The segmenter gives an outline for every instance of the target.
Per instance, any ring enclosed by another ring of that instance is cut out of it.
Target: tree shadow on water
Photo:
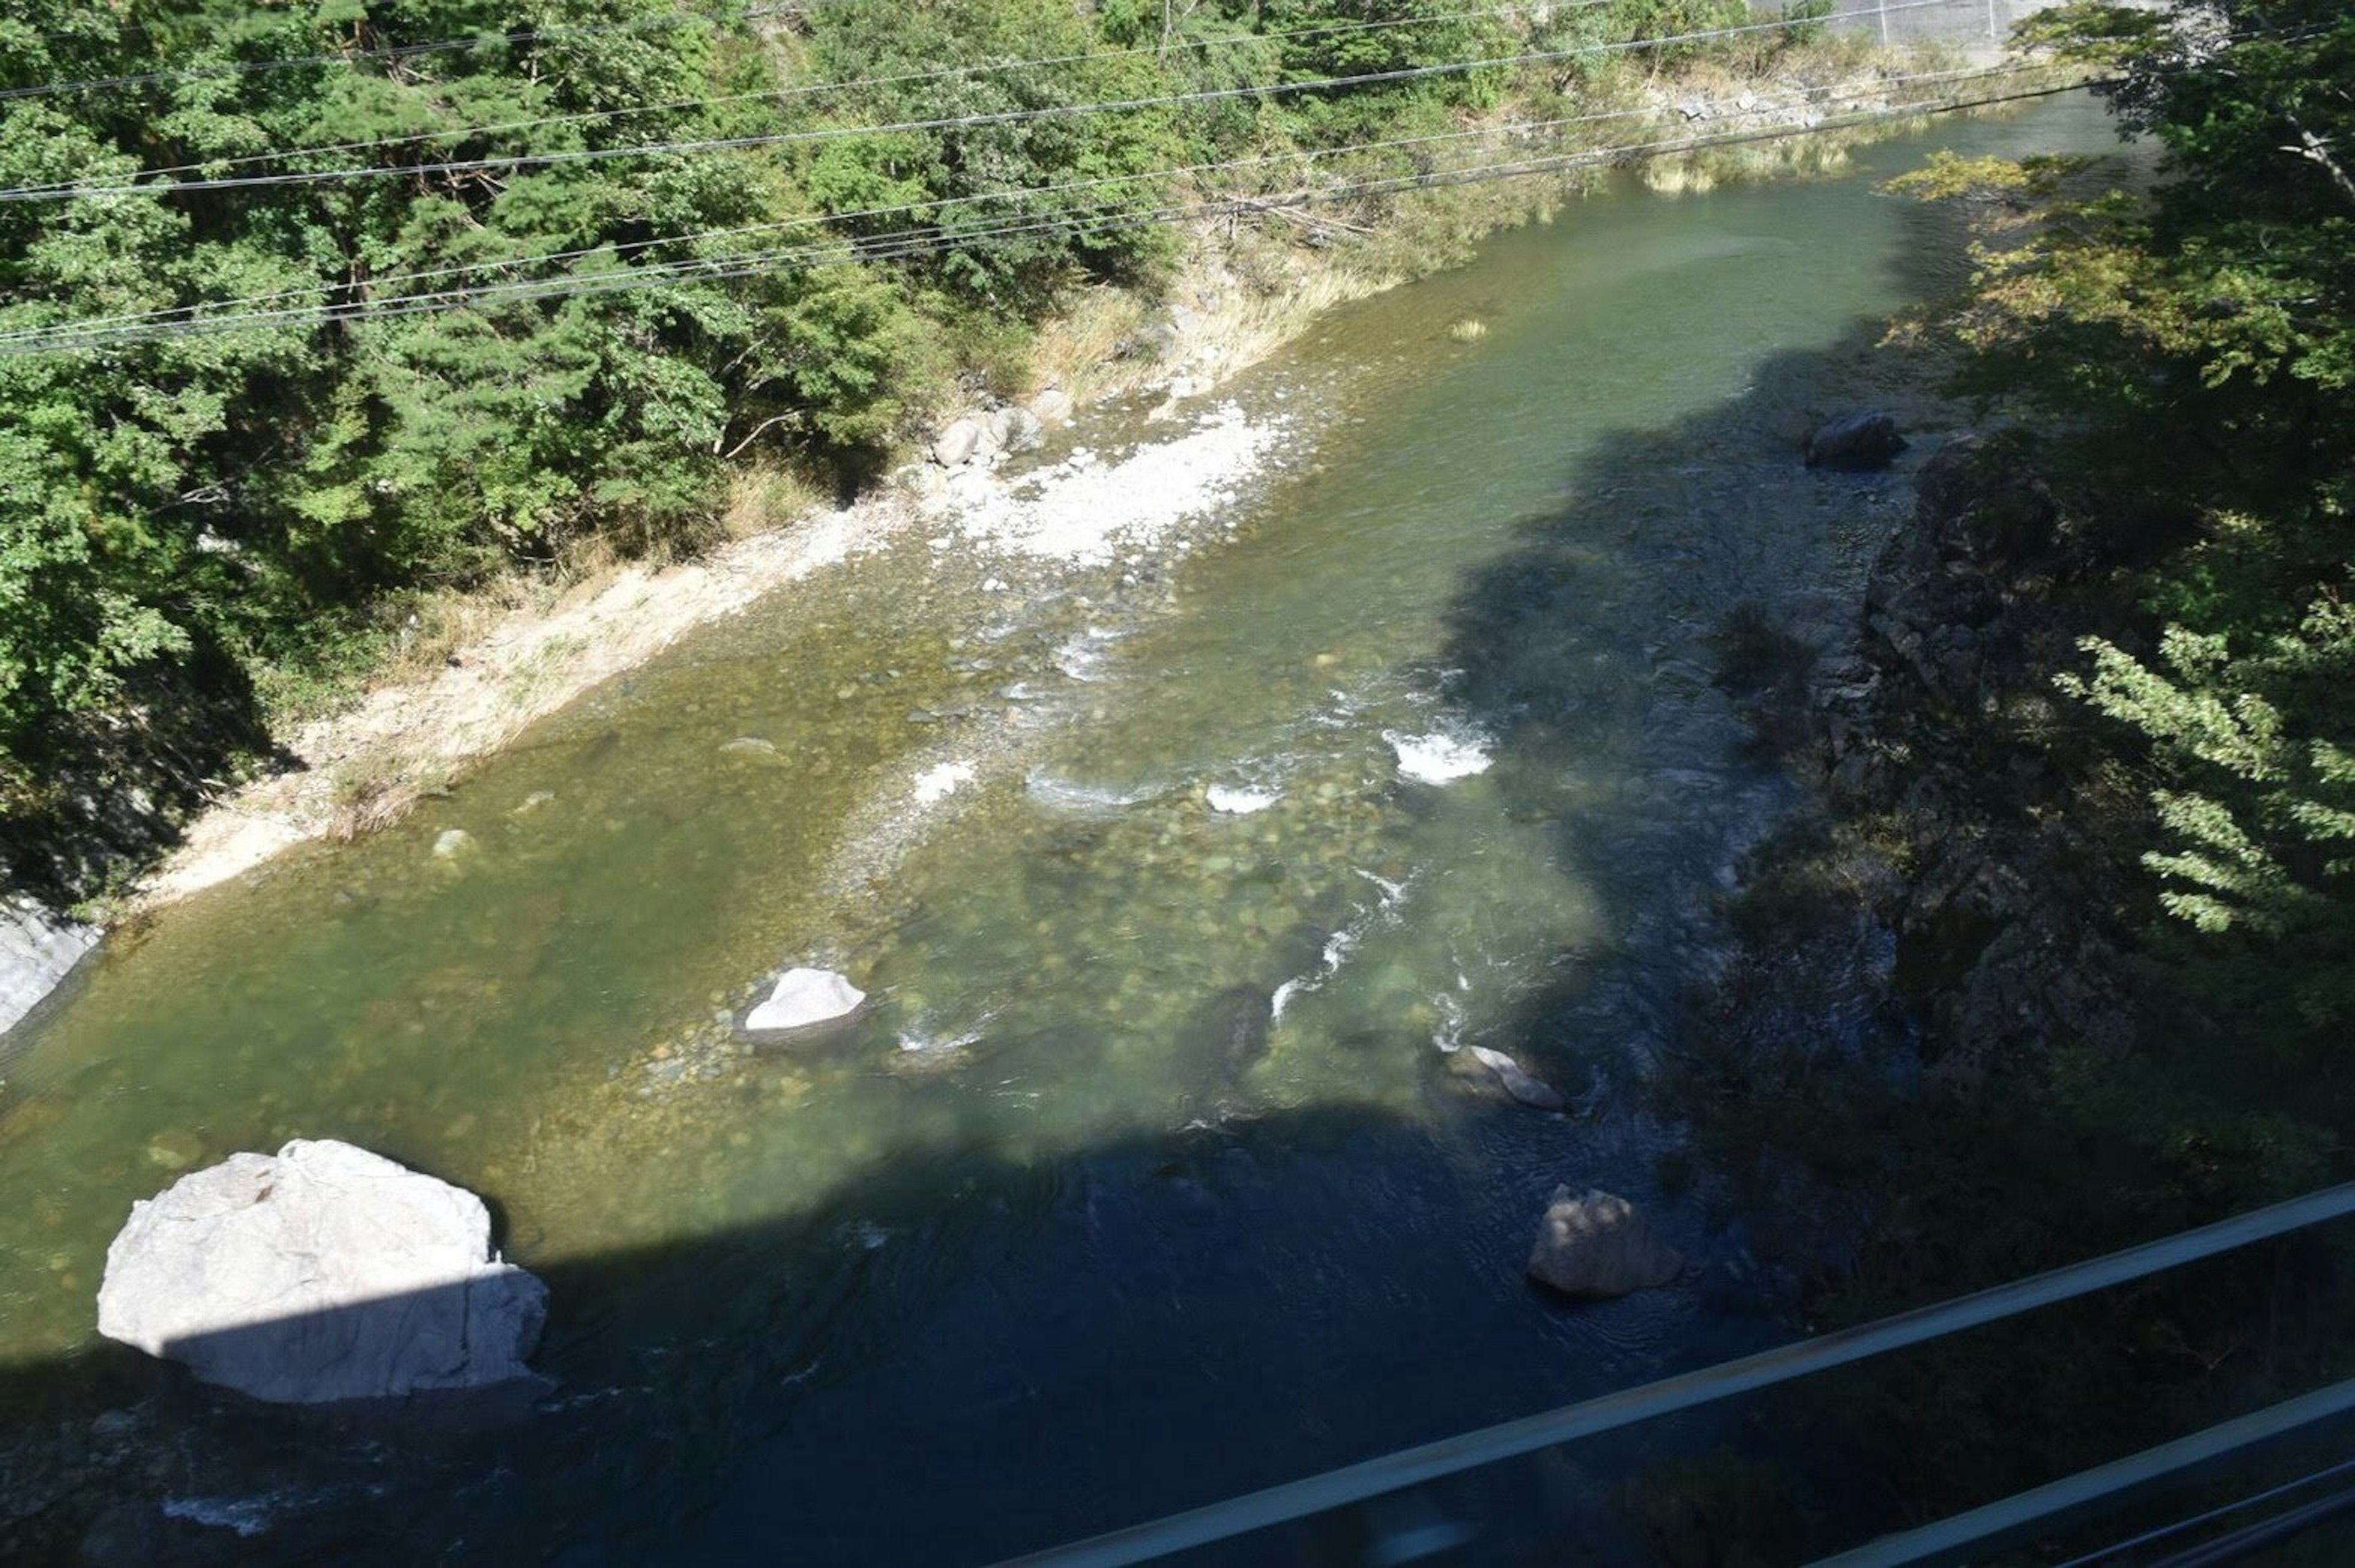
[[[1374,1107],[1325,1106],[1115,1138],[1075,1155],[1028,1164],[973,1149],[898,1147],[795,1217],[592,1258],[530,1264],[550,1287],[550,1327],[535,1363],[553,1382],[319,1406],[264,1403],[199,1384],[185,1371],[113,1345],[0,1373],[9,1517],[0,1516],[0,1553],[11,1561],[126,1563],[797,1562],[815,1564],[985,1563],[1640,1381],[1676,1353],[1660,1305],[1636,1300],[1565,1310],[1520,1278],[1529,1215],[1518,1194],[1487,1213],[1455,1156],[1416,1122]],[[1443,1495],[1451,1513],[1519,1521],[1489,1528],[1492,1548],[1570,1528],[1598,1547],[1570,1559],[1495,1554],[1492,1561],[1636,1561],[1607,1545],[1620,1479],[1660,1435],[1540,1467],[1506,1467]],[[1204,1562],[1341,1563],[1359,1520],[1334,1518],[1222,1548]],[[1560,1355],[1564,1334],[1587,1335],[1616,1354]],[[412,1320],[433,1303],[410,1298],[363,1309]],[[305,1324],[322,1344],[347,1338],[348,1323]],[[1433,1323],[1460,1324],[1460,1338],[1433,1341]]]

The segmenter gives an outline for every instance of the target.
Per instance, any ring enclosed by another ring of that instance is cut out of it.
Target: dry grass
[[[1028,391],[1054,386],[1067,392],[1082,405],[1124,389],[1124,348],[1147,319],[1148,303],[1135,293],[1098,285],[1075,292],[1059,313],[1040,325],[1032,347]]]
[[[781,528],[828,504],[826,487],[803,471],[778,460],[766,459],[741,467],[732,476],[719,518],[719,532],[726,540],[741,540]]]

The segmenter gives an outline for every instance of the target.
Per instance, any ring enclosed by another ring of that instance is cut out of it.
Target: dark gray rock
[[[1682,1273],[1685,1261],[1679,1253],[1653,1236],[1645,1220],[1626,1200],[1594,1189],[1576,1196],[1566,1185],[1556,1189],[1549,1202],[1528,1267],[1529,1276],[1566,1295],[1592,1297],[1612,1297],[1669,1284]]]
[[[1818,426],[1806,440],[1806,460],[1808,466],[1862,473],[1883,468],[1909,444],[1898,432],[1893,416],[1876,411],[1867,411],[1842,416]]]

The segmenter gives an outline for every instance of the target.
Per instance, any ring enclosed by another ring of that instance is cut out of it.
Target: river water
[[[921,528],[593,692],[404,825],[197,896],[123,943],[10,1061],[0,1112],[0,1381],[40,1433],[122,1403],[109,1439],[140,1452],[123,1493],[166,1557],[772,1561],[975,1563],[1694,1365],[1786,1334],[1746,1227],[1709,1212],[1678,1179],[1678,1133],[1636,1090],[1710,948],[1710,901],[1785,796],[1719,683],[1711,635],[1742,601],[1821,644],[1837,640],[1871,555],[1911,502],[1904,472],[1864,479],[1806,473],[1792,440],[1817,415],[1908,396],[1866,352],[1880,317],[1960,274],[1954,220],[1874,192],[1934,145],[1998,153],[2103,143],[2099,116],[2074,101],[1869,148],[1840,174],[1664,198],[1628,182],[1487,246],[1475,264],[1336,314],[1277,359],[1160,422],[1108,411],[1087,430],[1099,448],[1187,433],[1250,449],[1222,505],[1142,547],[1073,563]],[[398,1414],[270,1411],[209,1396],[94,1341],[92,1294],[126,1208],[189,1167],[295,1136],[347,1138],[485,1194],[509,1254],[551,1283],[546,1392]],[[1636,1198],[1693,1263],[1678,1286],[1572,1308],[1527,1286],[1520,1267],[1546,1193],[1563,1181]],[[1612,1520],[1624,1482],[1677,1442],[1641,1434],[1521,1471],[1483,1550],[1498,1562],[1570,1530],[1603,1562],[1637,1549]],[[763,977],[795,961],[847,970],[876,1004],[840,1038],[752,1054],[728,1027]],[[1460,1046],[1502,1050],[1569,1097],[1566,1115],[1517,1105]]]

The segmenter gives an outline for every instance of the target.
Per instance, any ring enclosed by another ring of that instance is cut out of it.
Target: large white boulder
[[[867,995],[837,972],[797,966],[783,973],[767,998],[749,1011],[742,1026],[747,1033],[776,1033],[808,1028],[844,1018],[858,1010]]]
[[[32,899],[10,894],[0,898],[0,1034],[6,1033],[50,993],[96,945],[101,935],[95,929],[56,917]]]
[[[246,1152],[183,1178],[154,1200],[139,1201],[111,1247],[98,1301],[101,1334],[188,1366],[199,1378],[270,1402],[310,1403],[480,1386],[530,1375],[524,1363],[544,1324],[546,1286],[531,1274],[506,1263],[490,1248],[490,1215],[476,1195],[343,1142],[292,1140],[275,1157]]]

